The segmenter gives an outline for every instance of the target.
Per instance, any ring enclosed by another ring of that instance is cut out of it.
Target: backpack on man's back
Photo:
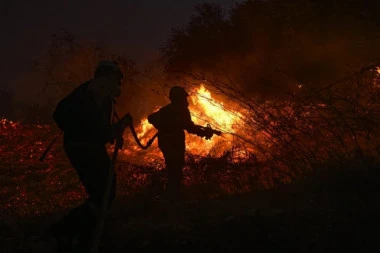
[[[60,101],[56,107],[52,116],[57,125],[60,130],[64,131],[76,124],[76,113],[80,104],[83,99],[84,95],[89,83],[89,81],[82,84],[77,87],[69,94]]]

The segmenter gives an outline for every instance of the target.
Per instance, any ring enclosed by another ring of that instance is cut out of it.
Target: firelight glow
[[[209,90],[202,84],[200,86],[193,89],[189,92],[190,95],[188,99],[189,103],[189,108],[193,122],[199,125],[205,126],[209,124],[215,129],[220,130],[225,133],[236,133],[238,124],[241,116],[239,112],[226,109],[223,101],[219,101],[214,98]],[[233,136],[230,134],[222,134],[222,136],[213,136],[210,141],[195,135],[187,134],[186,132],[186,147],[188,152],[194,155],[205,155],[210,154],[214,156],[219,156],[232,147]],[[156,130],[148,121],[145,117],[136,128],[136,132],[142,143],[145,143],[155,134]],[[157,147],[156,141],[148,151],[145,151],[146,155],[143,161],[154,161],[163,156]],[[133,153],[139,152],[139,147],[136,145],[125,148],[122,152],[126,155],[137,155]],[[128,132],[126,138],[130,138],[132,144],[133,143],[131,135]]]

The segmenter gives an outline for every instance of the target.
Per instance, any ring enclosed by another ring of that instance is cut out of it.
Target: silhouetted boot
[[[179,184],[168,184],[164,194],[165,199],[168,201],[173,202],[177,202],[182,200],[182,192],[181,185]]]
[[[95,213],[96,209],[89,211],[86,217],[83,217],[82,221],[81,226],[77,228],[78,232],[79,232],[78,237],[78,243],[75,248],[74,252],[79,253],[86,253],[90,252],[91,246],[92,246],[95,229],[97,228],[97,217]]]
[[[80,236],[79,239],[78,244],[76,246],[74,251],[72,252],[79,253],[90,253],[90,251],[92,244],[92,236]]]
[[[54,238],[56,242],[57,252],[62,253],[70,252],[73,250],[73,246],[72,242],[73,238],[71,234],[67,231],[67,229],[61,221],[53,224],[49,227],[47,233],[50,235]]]

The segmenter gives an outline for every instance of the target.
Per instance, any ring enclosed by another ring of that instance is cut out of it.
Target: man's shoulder
[[[162,107],[157,111],[156,112],[157,114],[161,114],[166,113],[172,110],[173,109],[171,104],[168,104]]]
[[[57,107],[61,107],[65,108],[64,110],[68,111],[68,108],[77,108],[81,106],[82,104],[87,102],[88,92],[87,93],[88,86],[90,82],[88,81],[86,82],[81,84],[75,88],[68,94],[58,103]]]
[[[161,117],[178,117],[178,116],[190,114],[190,112],[188,108],[186,107],[182,107],[172,103],[170,103],[160,108],[155,114],[159,115]]]
[[[175,111],[189,111],[188,107],[178,105],[178,104],[171,103],[161,108],[160,110]]]
[[[89,85],[91,82],[91,80],[90,80],[88,81],[87,81],[79,85],[74,89],[72,93],[77,93],[86,94],[88,90]]]
[[[66,99],[72,99],[70,98],[81,96],[85,94],[88,89],[89,85],[91,81],[87,81],[77,86],[68,94],[63,98]]]

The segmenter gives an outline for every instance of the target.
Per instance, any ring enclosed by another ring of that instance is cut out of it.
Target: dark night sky
[[[141,65],[155,57],[159,48],[168,36],[172,27],[185,24],[192,13],[194,4],[210,2],[206,0],[102,0],[68,0],[64,1],[50,0],[0,0],[1,4],[0,20],[1,36],[1,68],[2,81],[0,85],[0,90],[17,88],[22,77],[30,73],[33,61],[44,54],[47,50],[50,43],[52,34],[62,28],[69,30],[83,39],[101,41],[118,52],[124,52]],[[239,0],[220,0],[215,2],[219,3],[227,10]]]

